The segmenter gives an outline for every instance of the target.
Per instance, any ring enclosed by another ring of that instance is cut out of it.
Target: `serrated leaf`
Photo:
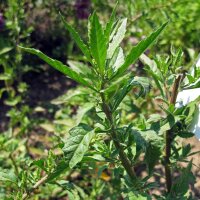
[[[77,82],[86,86],[96,91],[91,85],[91,84],[84,79],[79,74],[68,67],[59,61],[51,58],[46,55],[40,51],[33,48],[27,48],[20,46],[18,47],[23,50],[32,54],[36,55],[47,63],[51,66],[65,75],[66,75]]]
[[[79,34],[75,31],[73,27],[66,22],[64,18],[61,14],[60,12],[60,14],[61,18],[65,26],[65,27],[69,32],[76,43],[77,45],[88,60],[89,61],[91,62],[91,57],[89,49],[85,43],[84,43]]]
[[[93,130],[88,125],[84,124],[79,124],[79,125],[73,128],[69,131],[70,135],[65,144],[63,148],[63,151],[65,155],[66,162],[68,162],[70,168],[72,168],[78,163],[81,161],[84,155],[88,149],[91,139],[93,138],[95,134]]]
[[[186,117],[185,121],[186,125],[188,125],[192,130],[192,126],[193,127],[198,123],[199,113],[199,109],[200,97],[198,97],[193,101],[192,101],[187,104],[186,108],[183,113]]]
[[[125,35],[126,31],[127,18],[120,20],[120,24],[116,31],[116,32],[113,37],[109,45],[107,53],[107,59],[111,59],[117,47],[119,47],[119,46]]]
[[[163,144],[163,138],[161,137],[153,130],[140,131],[132,130],[133,135],[134,134],[136,142],[137,145],[141,145],[142,148],[146,148],[147,146],[147,145],[151,144],[152,146],[156,146],[160,148],[162,148]]]
[[[168,22],[166,22],[158,29],[145,39],[138,43],[138,45],[132,48],[132,49],[125,59],[125,63],[120,67],[114,76],[115,78],[118,77],[126,71],[130,65],[134,63],[147,48],[154,42],[164,29],[167,26]]]
[[[103,74],[104,73],[106,57],[107,47],[106,43],[106,39],[104,35],[103,29],[99,21],[99,19],[96,13],[94,12],[91,16],[89,22],[89,37],[90,51],[92,55],[96,62],[97,66],[99,69],[101,74]]]

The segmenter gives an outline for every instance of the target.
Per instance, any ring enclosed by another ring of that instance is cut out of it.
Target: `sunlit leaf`
[[[167,26],[168,22],[166,22],[158,29],[145,39],[138,43],[137,46],[133,47],[132,49],[125,59],[125,63],[120,67],[114,76],[115,78],[118,77],[126,71],[130,65],[134,63],[147,48],[154,42],[164,29]]]
[[[91,84],[87,82],[87,81],[83,79],[81,75],[80,75],[76,72],[71,69],[70,68],[59,61],[51,58],[46,55],[40,51],[32,48],[27,48],[19,46],[19,48],[25,51],[36,55],[47,63],[54,68],[64,74],[68,76],[72,79],[94,90],[95,90],[91,85]]]
[[[111,59],[116,49],[119,45],[123,39],[125,35],[126,29],[127,19],[125,18],[126,19],[122,19],[120,22],[120,24],[115,33],[109,45],[109,47],[107,53],[107,59]]]
[[[95,11],[91,16],[89,22],[89,38],[90,50],[92,55],[96,62],[97,66],[99,69],[101,74],[103,74],[104,73],[106,57],[107,47],[106,43],[106,39],[104,35],[103,29],[99,21],[99,19]]]

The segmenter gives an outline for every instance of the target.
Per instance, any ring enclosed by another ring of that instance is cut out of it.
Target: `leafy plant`
[[[189,76],[184,69],[179,67],[182,59],[182,50],[172,51],[169,57],[158,57],[153,60],[147,57],[144,53],[157,39],[169,22],[165,23],[135,46],[125,56],[121,44],[126,32],[127,19],[116,19],[116,6],[107,24],[103,27],[96,12],[89,17],[88,24],[88,42],[86,43],[71,25],[60,15],[66,30],[70,33],[76,44],[84,55],[84,62],[68,61],[68,65],[51,58],[40,51],[36,49],[18,46],[22,50],[35,55],[60,72],[83,86],[75,89],[52,102],[57,105],[68,102],[71,106],[79,105],[76,111],[70,114],[68,108],[56,114],[58,118],[55,122],[57,131],[62,133],[57,136],[56,144],[48,153],[47,158],[33,161],[26,161],[28,168],[24,171],[19,168],[12,156],[17,149],[16,140],[10,148],[14,150],[10,155],[10,159],[15,167],[15,172],[11,171],[7,174],[4,170],[0,175],[0,180],[4,181],[17,191],[17,199],[28,199],[35,193],[39,187],[45,188],[42,192],[44,197],[48,186],[50,191],[53,187],[57,198],[67,194],[70,199],[95,199],[99,197],[103,199],[154,199],[192,199],[191,195],[187,195],[190,182],[195,182],[191,171],[192,161],[188,162],[188,157],[192,155],[191,147],[187,145],[180,148],[179,137],[190,137],[194,135],[188,130],[194,116],[195,107],[199,103],[198,99],[182,107],[175,106],[179,89],[188,87],[187,79],[193,81],[197,79],[197,74]],[[150,180],[157,174],[155,167],[158,163],[165,169],[166,187],[159,197],[154,194],[153,189],[159,189],[159,183]],[[143,72],[144,76],[138,76],[130,70],[134,63],[140,58],[146,67]],[[91,188],[81,181],[76,181],[76,172],[81,173],[83,179],[90,179]],[[158,99],[157,107],[159,108],[157,115],[154,108],[150,109],[148,105],[153,105]],[[189,163],[186,168],[178,166],[180,161]],[[181,172],[178,178],[172,180],[175,171]],[[141,175],[137,170],[144,167],[145,175]],[[60,151],[57,155],[53,152],[57,147]],[[6,143],[2,147],[2,151],[6,150]],[[6,135],[2,139],[2,145],[5,140]],[[60,195],[58,191],[63,191]],[[12,193],[9,197],[13,198]],[[131,114],[131,118],[127,115]]]

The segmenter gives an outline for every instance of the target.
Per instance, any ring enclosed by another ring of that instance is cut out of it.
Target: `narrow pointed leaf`
[[[107,56],[108,59],[112,58],[113,54],[118,46],[119,46],[125,35],[126,30],[127,18],[124,19],[120,21],[120,25],[116,31],[116,32],[113,37],[111,43],[109,45]]]
[[[90,18],[89,27],[89,38],[90,50],[93,57],[94,58],[99,69],[101,74],[105,73],[104,72],[106,56],[106,51],[107,53],[106,46],[106,38],[105,38],[103,30],[98,17],[95,12]]]
[[[140,42],[139,42],[137,46],[133,47],[129,54],[127,56],[125,60],[125,63],[119,68],[117,72],[114,76],[115,78],[118,77],[125,72],[130,65],[134,63],[147,48],[154,42],[164,29],[167,26],[168,22],[166,22],[158,29],[145,39]]]
[[[116,13],[116,9],[118,4],[118,2],[117,2],[113,10],[110,18],[109,21],[106,26],[105,33],[105,37],[107,40],[107,42],[109,42],[110,34],[113,26]]]
[[[59,61],[51,58],[46,55],[40,51],[32,48],[27,48],[19,46],[19,48],[23,50],[32,54],[36,55],[47,63],[51,66],[65,75],[66,75],[77,82],[86,86],[96,91],[91,85],[90,83],[89,83],[85,80],[76,72],[71,69],[70,68]]]
[[[87,46],[83,41],[80,36],[75,30],[72,26],[67,23],[64,18],[61,14],[60,12],[60,14],[61,18],[65,26],[65,27],[69,32],[76,43],[77,45],[88,60],[89,61],[91,62],[91,58],[89,50]]]

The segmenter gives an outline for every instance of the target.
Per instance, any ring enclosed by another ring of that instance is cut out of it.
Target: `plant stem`
[[[165,172],[166,182],[167,192],[170,193],[172,184],[172,178],[170,164],[171,149],[171,145],[173,132],[170,128],[170,130],[166,131],[165,136],[165,154],[164,158],[165,162]],[[184,74],[180,74],[176,79],[173,85],[172,92],[170,100],[170,104],[171,104],[175,105],[177,96],[178,94],[178,89],[181,82],[184,78]]]
[[[17,175],[18,177],[19,173],[18,167],[14,158],[11,152],[9,156],[9,157],[11,160],[15,170],[16,175]]]
[[[134,169],[131,164],[130,160],[128,159],[126,154],[125,153],[123,148],[118,140],[116,130],[115,125],[113,121],[113,118],[112,113],[109,107],[106,103],[104,94],[102,93],[101,92],[102,106],[103,112],[104,112],[111,126],[111,136],[115,146],[119,153],[119,157],[121,162],[127,173],[132,179],[136,179],[136,175]]]
[[[30,191],[23,194],[22,199],[23,200],[27,199],[31,193],[34,193],[35,189],[36,189],[41,185],[45,183],[48,177],[48,175],[47,175],[43,177],[39,180],[39,181],[34,184],[34,185],[30,190]]]

